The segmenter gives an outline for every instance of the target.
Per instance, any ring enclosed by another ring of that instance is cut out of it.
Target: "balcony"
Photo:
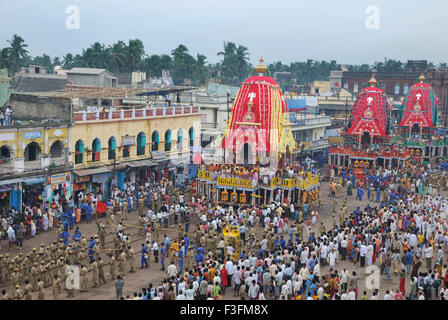
[[[13,163],[8,159],[9,160],[1,160],[0,167],[0,175],[13,173],[14,171]]]
[[[196,106],[175,106],[173,107],[159,107],[140,109],[134,109],[128,110],[122,109],[116,110],[88,112],[86,111],[80,111],[74,112],[74,119],[75,123],[105,122],[119,120],[134,120],[158,118],[174,117],[178,116],[198,114],[200,113],[200,107]]]
[[[42,168],[42,162],[40,158],[39,160],[31,161],[24,161],[24,171],[28,171],[41,170]]]
[[[57,157],[55,158],[50,158],[50,165],[54,164],[56,166],[63,166],[67,164],[66,158],[64,157]]]

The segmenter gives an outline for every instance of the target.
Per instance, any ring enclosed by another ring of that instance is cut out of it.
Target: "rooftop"
[[[72,74],[87,74],[91,75],[93,74],[97,75],[102,73],[106,71],[108,72],[110,72],[105,69],[91,68],[81,68],[75,67],[77,68],[73,68],[67,73]]]
[[[165,95],[169,93],[173,93],[195,89],[195,87],[172,87],[165,89],[155,89],[133,88],[115,88],[93,87],[88,87],[67,85],[61,90],[57,90],[42,92],[32,92],[28,94],[44,97],[58,97],[73,98],[96,99],[117,99],[136,96],[157,95]]]

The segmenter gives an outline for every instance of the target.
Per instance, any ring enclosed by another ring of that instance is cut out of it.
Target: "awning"
[[[106,167],[102,167],[91,169],[86,169],[74,170],[74,173],[78,176],[84,176],[96,174],[109,172],[113,170],[112,169],[110,166],[104,166]]]
[[[159,165],[157,163],[150,160],[140,160],[136,161],[123,163],[129,167],[135,168],[136,167],[147,167]]]
[[[20,182],[24,181],[23,180],[23,178],[14,178],[16,179],[12,179],[0,181],[0,186],[3,185],[14,184]]]
[[[45,177],[41,176],[43,177],[35,177],[22,180],[24,181],[22,182],[26,185],[31,185],[43,183],[45,182]]]

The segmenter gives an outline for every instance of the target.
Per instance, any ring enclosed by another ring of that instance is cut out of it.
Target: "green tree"
[[[191,63],[191,59],[195,59],[190,56],[188,52],[188,48],[184,45],[180,44],[177,48],[172,50],[171,54],[173,57],[173,81],[177,84],[183,83],[183,80],[187,77],[189,66],[188,68],[188,63]]]
[[[0,50],[0,69],[8,69],[9,67],[9,48],[4,48]]]
[[[248,76],[250,71],[248,62],[249,58],[248,48],[244,46],[240,45],[236,48],[235,54],[236,54],[237,65],[238,69],[238,78],[239,82],[243,81]]]
[[[237,82],[238,74],[238,58],[236,54],[237,49],[235,43],[231,42],[224,42],[224,51],[218,52],[217,55],[224,57],[220,65],[222,80],[226,83],[230,84],[234,84]]]
[[[201,54],[197,54],[196,60],[195,75],[195,79],[197,84],[204,84],[206,81],[207,70],[206,63],[206,56]]]
[[[73,66],[74,62],[74,58],[72,54],[70,53],[67,54],[63,56],[62,65],[64,69],[71,69]]]
[[[110,52],[112,57],[113,63],[113,70],[115,73],[122,72],[126,65],[126,58],[127,54],[126,49],[126,44],[122,41],[121,40],[111,45],[110,48]]]
[[[137,39],[133,39],[133,40],[130,39],[126,48],[126,60],[128,68],[128,72],[131,72],[136,71],[136,68],[139,64],[143,58],[145,54],[144,46],[141,40]]]
[[[24,39],[19,36],[14,34],[12,39],[7,41],[10,45],[8,52],[9,54],[8,60],[9,60],[8,64],[10,73],[12,74],[19,71],[20,67],[24,66],[24,62],[28,54],[27,48],[27,44],[24,43]]]

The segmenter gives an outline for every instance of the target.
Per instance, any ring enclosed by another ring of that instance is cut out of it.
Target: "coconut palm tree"
[[[67,53],[67,54],[63,56],[62,64],[64,69],[71,69],[73,67],[74,59],[73,55],[71,53]]]
[[[140,63],[145,54],[144,46],[141,40],[137,39],[133,39],[132,41],[131,38],[128,42],[128,46],[126,47],[126,51],[127,55],[126,56],[128,67],[128,71],[131,72],[136,70],[136,66]]]
[[[0,50],[0,69],[6,68],[7,70],[9,67],[9,48],[2,48],[4,49]]]
[[[14,34],[12,39],[7,41],[10,45],[10,47],[8,51],[9,55],[9,62],[10,72],[13,73],[17,72],[22,65],[23,67],[23,62],[26,58],[28,54],[28,51],[26,50],[27,44],[25,44],[23,38],[15,34]]]
[[[126,50],[126,44],[122,41],[120,40],[112,45],[111,47],[110,45],[110,52],[112,57],[113,63],[113,69],[115,73],[121,72],[124,66],[125,66],[127,53]]]
[[[236,51],[235,51],[238,69],[238,81],[242,81],[246,78],[249,73],[249,67],[248,63],[249,57],[248,48],[244,46],[240,45],[236,48]]]

